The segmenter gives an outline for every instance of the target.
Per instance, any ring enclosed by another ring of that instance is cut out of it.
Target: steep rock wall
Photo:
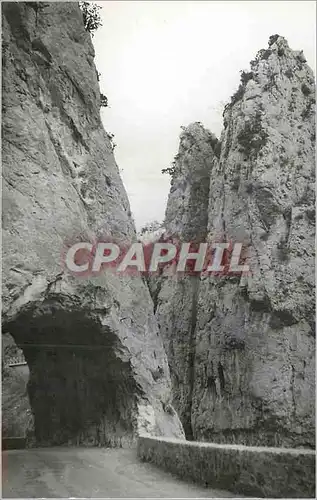
[[[192,438],[191,417],[191,411],[193,380],[194,344],[194,336],[197,313],[197,303],[200,281],[198,276],[183,276],[169,275],[170,270],[168,267],[161,277],[149,280],[149,285],[156,309],[156,314],[166,351],[169,355],[169,363],[171,374],[173,390],[173,403],[181,419],[187,437]],[[204,241],[207,235],[209,186],[210,182],[210,173],[216,159],[215,151],[218,144],[217,139],[199,123],[194,123],[183,129],[181,134],[179,150],[176,156],[171,191],[169,195],[164,226],[165,230],[164,238],[172,238],[177,244]]]
[[[295,446],[313,446],[314,440],[314,240],[314,132],[314,78],[301,53],[291,51],[283,37],[271,37],[268,51],[261,51],[251,65],[251,71],[225,111],[221,156],[210,193],[208,222],[210,234],[243,243],[248,250],[251,273],[242,286],[227,278],[204,280],[201,287],[196,336],[195,379],[192,421],[197,439],[210,439],[229,440],[251,444],[265,444]],[[208,388],[208,379],[214,382]]]
[[[135,240],[135,229],[130,216],[129,203],[121,181],[109,138],[100,121],[100,95],[90,35],[85,31],[81,11],[76,3],[3,3],[3,295],[3,330],[12,334],[18,346],[22,348],[30,369],[29,396],[35,419],[35,438],[42,443],[79,443],[114,444],[131,442],[138,431],[182,436],[182,429],[175,411],[171,407],[168,413],[164,410],[170,399],[170,379],[167,361],[153,313],[153,306],[148,290],[139,278],[120,277],[107,273],[91,278],[72,277],[62,266],[62,253],[65,245],[80,240],[93,242],[108,235],[121,241]]]
[[[207,241],[223,240],[242,243],[247,251],[251,274],[241,280],[230,276],[204,278],[200,280],[194,338],[193,382],[190,419],[191,433],[194,439],[257,445],[314,446],[315,343],[314,276],[314,190],[315,168],[314,152],[315,134],[314,112],[315,96],[314,77],[301,52],[292,51],[283,37],[276,36],[270,38],[268,49],[260,51],[251,63],[251,72],[241,74],[241,85],[225,109],[220,159],[213,164],[209,191]],[[171,325],[163,334],[179,347],[183,337],[171,326],[183,319],[183,310],[174,307],[169,317],[165,316],[164,325]],[[173,294],[161,292],[158,296],[157,318],[175,299]],[[170,362],[182,367],[185,361],[182,351],[176,354],[166,346]],[[206,207],[205,197],[200,203]],[[166,213],[174,210],[169,205]]]

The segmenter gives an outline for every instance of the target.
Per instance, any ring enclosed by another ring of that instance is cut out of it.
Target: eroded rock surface
[[[173,403],[183,423],[187,437],[193,437],[190,422],[193,381],[194,337],[199,285],[199,276],[181,276],[171,275],[168,267],[161,277],[148,280],[156,311],[156,315],[164,342],[169,361],[174,395]],[[207,224],[210,172],[216,159],[214,151],[218,143],[217,139],[199,123],[194,123],[182,130],[180,138],[180,144],[178,153],[175,158],[175,169],[173,177],[171,191],[169,195],[164,226],[165,230],[164,239],[172,238],[176,243],[196,241],[198,243],[205,240],[207,233]]]
[[[68,442],[104,444],[130,443],[138,431],[182,436],[182,429],[176,413],[170,405],[170,379],[167,361],[153,311],[153,305],[147,288],[139,278],[120,277],[107,273],[92,278],[71,276],[62,266],[63,248],[76,241],[93,241],[109,236],[120,241],[135,240],[135,230],[128,201],[113,154],[110,140],[100,121],[100,95],[90,35],[85,31],[81,11],[76,3],[29,3],[3,3],[3,304],[3,329],[13,335],[18,346],[22,348],[30,369],[29,396],[35,419],[35,433],[38,441],[57,444]]]
[[[205,218],[192,218],[199,226],[193,236],[206,234],[209,242],[222,240],[242,243],[247,252],[251,275],[241,279],[230,276],[200,278],[191,293],[183,284],[184,278],[175,279],[158,292],[156,314],[161,326],[172,373],[191,373],[191,386],[187,388],[188,398],[180,399],[178,387],[174,382],[174,400],[188,436],[198,440],[209,440],[257,445],[314,446],[315,398],[314,228],[315,216],[314,199],[315,161],[314,157],[315,129],[314,117],[315,91],[314,77],[301,52],[292,51],[284,38],[277,35],[270,38],[268,49],[260,51],[251,63],[251,72],[241,74],[241,85],[225,109],[220,158],[208,164],[204,179],[198,182],[194,210],[190,209],[191,183],[184,189],[185,198],[178,208],[173,199],[173,190],[183,183],[184,175],[176,170],[166,212],[174,231],[191,236],[185,229],[192,213],[205,213]],[[193,157],[189,161],[193,179],[200,170],[201,161]],[[191,344],[192,356],[187,355]],[[206,188],[208,175],[211,183]],[[212,156],[208,152],[206,162]]]

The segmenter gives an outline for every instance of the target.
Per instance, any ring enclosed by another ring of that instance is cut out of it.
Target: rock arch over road
[[[69,302],[67,311],[59,296],[59,300],[44,302],[40,305],[31,307],[19,314],[15,320],[4,326],[12,334],[18,346],[22,349],[30,370],[30,376],[28,384],[28,393],[35,420],[35,435],[37,443],[56,444],[89,440],[91,444],[110,445],[119,445],[132,438],[134,423],[133,415],[136,405],[137,388],[132,375],[130,363],[117,358],[114,352],[115,337],[109,328],[102,325],[92,312],[86,312]]]

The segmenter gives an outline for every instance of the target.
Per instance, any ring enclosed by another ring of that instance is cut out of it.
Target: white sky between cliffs
[[[101,92],[108,97],[110,108],[101,108],[102,120],[106,130],[115,134],[115,155],[129,198],[137,229],[154,219],[163,220],[170,183],[170,176],[161,174],[161,169],[169,167],[177,151],[180,131],[180,126],[199,121],[219,138],[222,127],[222,111],[225,104],[238,87],[240,79],[239,70],[249,70],[249,63],[260,49],[267,48],[269,36],[277,33],[287,39],[291,49],[303,50],[309,64],[315,72],[316,47],[316,7],[313,1],[197,1],[119,1],[95,2],[102,7],[101,14],[103,25],[96,33],[93,39],[96,55],[96,66],[101,75],[100,82]]]

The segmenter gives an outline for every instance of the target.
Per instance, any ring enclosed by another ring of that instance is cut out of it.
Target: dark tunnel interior
[[[102,325],[99,320],[90,313],[74,308],[66,311],[62,304],[46,303],[23,312],[13,321],[4,325],[2,329],[12,335],[18,347],[22,349],[30,371],[27,388],[34,419],[34,436],[37,444],[43,445],[80,444],[80,443],[119,446],[133,438],[136,397],[137,390],[129,361],[120,359],[118,355],[121,350],[118,339],[110,329]]]

